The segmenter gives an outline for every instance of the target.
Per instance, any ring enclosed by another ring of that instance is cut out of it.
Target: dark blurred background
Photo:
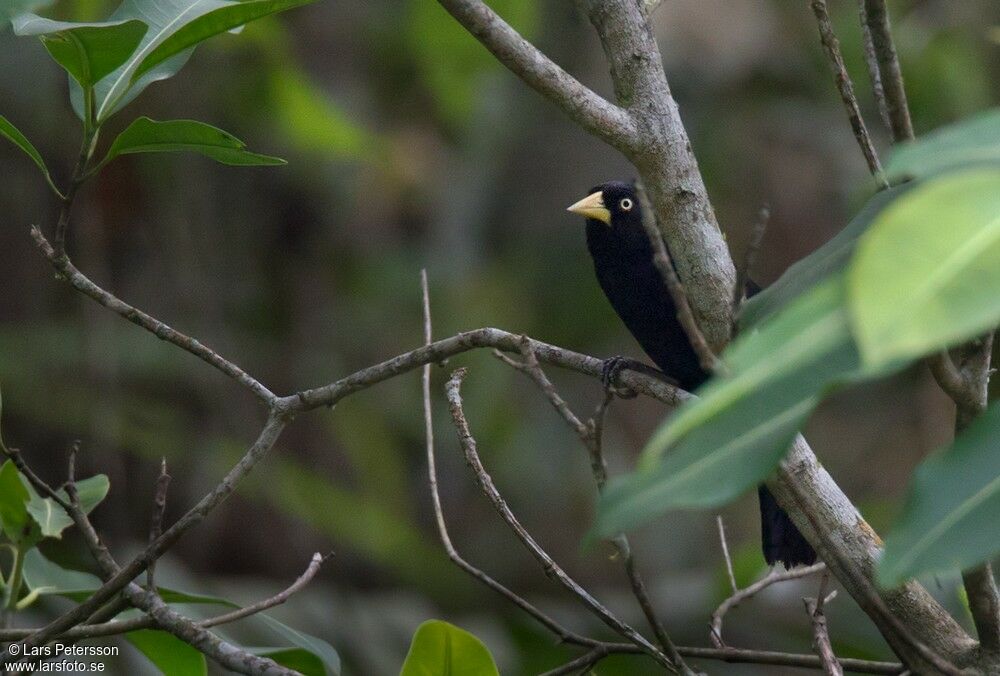
[[[135,116],[202,119],[244,138],[253,150],[288,158],[284,168],[236,169],[195,156],[128,156],[116,161],[82,195],[70,238],[79,268],[118,295],[217,348],[281,394],[325,383],[421,343],[419,269],[428,268],[436,336],[490,324],[601,357],[640,352],[600,295],[586,254],[582,222],[563,210],[593,184],[634,174],[622,158],[580,130],[501,67],[431,0],[325,1],[208,42],[177,77],[151,87],[104,131],[110,137]],[[573,656],[530,619],[450,566],[437,543],[426,485],[419,377],[416,371],[295,421],[270,457],[229,502],[179,544],[164,563],[164,582],[245,602],[270,595],[299,575],[313,551],[336,551],[312,586],[274,614],[327,640],[339,650],[349,674],[395,674],[417,624],[431,617],[445,618],[481,636],[506,674],[535,674]],[[94,519],[120,553],[142,545],[159,458],[166,457],[173,479],[168,517],[175,517],[214,484],[256,434],[263,412],[242,390],[207,366],[115,317],[56,281],[27,236],[33,222],[51,229],[56,205],[30,161],[6,144],[0,147],[0,358],[5,438],[56,479],[72,439],[82,439],[82,473],[107,472],[113,491]],[[873,190],[821,50],[807,1],[668,0],[654,16],[667,71],[727,239],[739,256],[759,206],[767,201],[773,214],[754,277],[766,285],[840,229]],[[531,384],[484,351],[451,360],[472,369],[465,388],[470,419],[485,462],[521,520],[568,571],[628,620],[643,625],[608,546],[580,547],[592,516],[594,495],[585,452]],[[878,530],[890,527],[913,465],[950,436],[951,410],[922,369],[846,393],[825,404],[806,430],[823,462]],[[918,134],[996,104],[1000,91],[1000,7],[992,0],[893,2],[897,40]],[[434,383],[440,476],[453,539],[465,556],[575,628],[607,635],[581,608],[550,583],[490,510],[464,466],[440,393],[448,369],[437,370]],[[633,538],[658,608],[680,644],[708,645],[707,619],[728,590],[712,513],[673,513]],[[0,111],[33,139],[61,183],[78,148],[78,124],[67,103],[67,79],[36,40],[18,38],[0,32]],[[581,81],[611,95],[600,44],[570,2],[497,1],[492,5]],[[732,645],[809,652],[810,634],[800,596],[815,593],[812,583],[776,587],[728,616],[726,638]],[[606,448],[615,472],[627,468],[665,411],[650,401],[616,401],[609,416]],[[837,654],[879,658],[891,656],[869,622],[844,594],[827,609]],[[862,62],[856,3],[831,2],[839,37],[878,146],[887,147]],[[762,573],[754,495],[723,510],[740,581]],[[597,381],[549,370],[580,415],[591,412],[601,393]],[[77,21],[101,18],[113,7],[105,0],[61,1],[48,14]],[[45,551],[67,566],[88,566],[75,535]],[[929,580],[930,588],[966,620],[954,579]],[[651,663],[636,657],[602,662],[599,673],[646,673]],[[763,674],[780,670],[714,663],[712,673]],[[132,656],[112,666],[123,674],[150,668]]]

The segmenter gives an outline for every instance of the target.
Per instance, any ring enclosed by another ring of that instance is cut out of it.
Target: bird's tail
[[[797,565],[812,565],[816,560],[816,553],[797,528],[788,515],[778,504],[772,494],[764,485],[760,485],[758,491],[761,515],[762,539],[763,555],[769,566],[781,562],[787,570]]]

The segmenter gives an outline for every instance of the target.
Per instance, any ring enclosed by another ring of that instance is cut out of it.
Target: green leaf
[[[778,280],[748,300],[741,311],[740,324],[742,330],[755,326],[834,273],[841,271],[848,263],[859,238],[870,226],[872,222],[885,207],[910,190],[914,184],[906,184],[879,191],[865,204],[857,215],[835,236],[808,256],[796,262],[787,269]]]
[[[30,497],[27,507],[28,512],[38,524],[44,537],[61,538],[62,532],[68,527],[73,525],[73,521],[63,508],[53,498],[42,498],[22,475],[21,480]],[[110,485],[107,476],[101,474],[76,482],[77,489],[82,509],[86,513],[90,513],[107,495]],[[58,489],[58,493],[64,500],[69,501],[69,496],[64,489]]]
[[[723,504],[765,479],[785,454],[795,436],[827,390],[837,385],[880,374],[872,370],[863,370],[849,330],[842,275],[835,275],[812,289],[758,328],[741,335],[723,355],[729,375],[712,379],[653,436],[644,451],[638,471],[613,480],[601,498],[593,534],[607,537],[637,526],[670,509],[711,507]]]
[[[151,630],[139,630],[126,633],[125,637],[130,643],[149,659],[164,676],[203,676],[207,674],[207,667],[204,655],[191,646],[165,631]]]
[[[419,626],[413,637],[409,651],[399,676],[498,676],[498,670],[490,653],[483,643],[472,634],[446,622],[438,620],[429,620]]]
[[[4,25],[18,15],[34,11],[52,4],[52,0],[3,0],[0,4],[0,33],[3,33]]]
[[[128,126],[113,142],[102,164],[124,154],[187,151],[196,152],[224,164],[239,166],[281,165],[286,163],[282,159],[245,151],[245,143],[225,131],[204,123],[190,120],[155,121],[142,116]]]
[[[891,588],[914,576],[967,568],[990,559],[1000,551],[1000,540],[997,536],[997,525],[1000,521],[1000,455],[997,451],[997,440],[1000,436],[1000,405],[994,403],[983,415],[971,424],[949,448],[926,459],[917,469],[902,516],[887,538],[884,553],[878,568],[880,582]]]
[[[147,23],[150,28],[137,48],[122,65],[95,86],[96,119],[101,122],[129,102],[151,83],[171,77],[183,67],[195,46],[202,41],[268,15],[306,4],[313,0],[249,0],[245,2],[235,2],[227,0],[125,0],[109,19],[113,21],[139,19]],[[74,94],[74,105],[79,115],[82,110],[82,94],[77,90]]]
[[[254,617],[259,620],[273,632],[292,645],[306,651],[317,658],[322,663],[324,670],[318,673],[328,676],[338,676],[341,672],[341,662],[337,651],[326,641],[299,631],[265,614],[259,614]]]
[[[924,182],[882,212],[860,241],[848,274],[849,300],[855,334],[865,362],[877,366],[893,360],[911,359],[970,338],[1000,323],[1000,170],[979,169],[947,174]]]
[[[78,23],[55,21],[31,14],[23,14],[13,20],[14,33],[21,36],[38,35],[54,60],[62,66],[81,87],[88,88],[123,64],[137,47],[148,29],[146,24],[136,19],[90,23]]]
[[[268,658],[304,676],[330,676],[331,672],[328,672],[321,659],[314,654],[302,648],[261,647],[245,648],[253,654]]]
[[[62,567],[48,559],[37,549],[32,549],[26,554],[24,566],[24,581],[30,591],[39,590],[41,594],[66,596],[72,598],[85,598],[102,584],[100,579],[94,575],[85,572],[67,569]]]
[[[0,521],[4,533],[9,540],[14,543],[19,543],[29,537],[33,523],[27,509],[29,494],[22,484],[20,474],[12,461],[8,460],[0,468]]]
[[[16,145],[26,154],[30,157],[41,171],[51,187],[55,190],[51,177],[43,159],[40,154],[30,141],[6,118],[0,115],[0,135],[8,139]]]
[[[897,146],[886,166],[886,173],[890,179],[921,178],[945,171],[987,164],[1000,165],[1000,109],[994,109],[969,119],[937,130],[915,141]]]

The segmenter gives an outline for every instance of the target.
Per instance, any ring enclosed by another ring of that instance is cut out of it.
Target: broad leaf
[[[42,594],[66,596],[72,598],[85,598],[102,584],[100,579],[94,575],[85,572],[67,569],[53,562],[47,558],[37,549],[32,549],[26,554],[24,568],[24,580],[29,590],[34,591],[38,590]]]
[[[31,538],[31,534],[33,523],[27,509],[29,494],[22,484],[20,474],[12,461],[8,460],[0,467],[0,521],[4,533],[9,540],[14,543],[19,543]]]
[[[878,214],[888,205],[912,188],[912,183],[879,191],[868,201],[857,215],[836,235],[826,243],[806,257],[796,262],[787,269],[778,280],[748,300],[744,306],[740,316],[740,325],[743,330],[758,324],[831,275],[841,270],[847,265],[860,237],[869,227]]]
[[[207,667],[204,655],[196,649],[167,632],[155,630],[139,630],[126,633],[125,637],[130,643],[149,659],[164,676],[203,676],[207,674]]]
[[[886,166],[886,172],[890,179],[897,180],[909,177],[923,178],[944,171],[984,164],[1000,165],[1000,109],[994,109],[970,119],[937,130],[916,141],[897,146]]]
[[[73,525],[73,521],[63,508],[54,499],[40,496],[26,479],[22,475],[21,480],[30,497],[27,507],[29,513],[39,526],[43,535],[47,537],[60,538],[63,531],[68,527]],[[106,475],[101,474],[76,482],[77,490],[83,512],[90,513],[106,496],[109,489],[109,481]],[[64,489],[58,489],[58,493],[64,500],[69,501],[69,496]]]
[[[1000,540],[997,536],[997,525],[1000,521],[1000,455],[997,451],[997,441],[1000,436],[1000,405],[994,403],[987,412],[966,429],[950,448],[929,457],[916,471],[902,516],[886,540],[885,552],[879,565],[879,580],[886,586],[895,586],[914,576],[968,568],[1000,553]]]
[[[249,0],[245,2],[235,2],[227,0],[125,0],[109,19],[113,21],[138,19],[147,23],[150,27],[139,46],[119,68],[98,83],[95,88],[96,118],[102,121],[129,102],[151,83],[171,77],[185,64],[195,46],[206,39],[239,27],[248,22],[278,12],[305,4],[313,0]],[[79,115],[82,110],[82,94],[77,90],[73,94],[74,105]]]
[[[254,616],[276,634],[292,645],[297,647],[313,655],[320,661],[324,668],[320,675],[331,676],[338,676],[341,672],[341,662],[338,654],[334,648],[326,641],[299,631],[265,614]]]
[[[855,334],[865,362],[877,366],[893,360],[910,359],[932,352],[984,332],[1000,322],[1000,170],[981,169],[952,173],[926,181],[883,211],[860,241],[848,274],[849,300]]]
[[[199,153],[224,164],[242,166],[275,165],[285,164],[285,160],[245,151],[245,143],[225,131],[204,123],[188,120],[155,121],[141,116],[125,129],[113,142],[103,163],[107,162],[122,154],[188,151]]]
[[[413,637],[409,651],[401,670],[400,676],[440,676],[444,674],[451,676],[497,676],[498,671],[492,656],[484,644],[472,634],[446,622],[438,620],[429,620],[419,626]]]
[[[2,0],[0,3],[0,34],[2,34],[6,23],[15,17],[22,14],[35,11],[52,4],[52,0]]]
[[[729,375],[713,379],[659,429],[645,448],[639,470],[612,481],[601,498],[595,532],[606,537],[636,526],[670,509],[715,506],[729,501],[768,476],[786,452],[792,440],[831,384],[858,378],[859,358],[850,335],[841,275],[836,275],[814,288],[757,329],[740,336],[723,356]]]
[[[28,155],[42,172],[49,184],[52,185],[50,174],[41,155],[30,141],[11,123],[4,117],[0,114],[0,135],[8,139],[20,148],[24,153]]]
[[[123,64],[139,45],[148,28],[144,22],[135,19],[92,23],[76,23],[55,21],[31,14],[25,14],[15,18],[12,24],[17,35],[26,36],[32,35],[39,36],[53,59],[63,67],[80,86],[88,88]]]

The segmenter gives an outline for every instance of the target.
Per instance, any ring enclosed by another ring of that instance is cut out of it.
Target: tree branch
[[[835,82],[848,116],[855,138],[862,151],[871,173],[883,188],[888,188],[888,183],[883,173],[879,159],[862,116],[850,76],[846,68],[837,38],[832,25],[825,0],[812,0],[811,6],[817,21],[822,44],[827,54],[835,78]]]
[[[472,435],[464,413],[460,389],[461,383],[467,372],[465,369],[457,369],[445,387],[453,422],[456,428],[462,449],[482,491],[517,538],[540,564],[546,575],[561,585],[610,628],[638,646],[662,666],[675,673],[677,669],[668,658],[633,628],[619,619],[577,583],[555,562],[523,527],[511,511],[479,459],[476,442]]]
[[[634,147],[638,142],[637,130],[634,123],[626,111],[609,102],[579,82],[524,38],[484,3],[477,0],[439,0],[439,4],[455,18],[463,27],[486,47],[499,61],[533,89],[554,103],[583,128],[612,146],[620,149]]]
[[[177,331],[154,317],[122,301],[93,282],[77,269],[65,254],[60,254],[52,247],[38,228],[33,226],[29,232],[39,249],[63,279],[77,290],[111,311],[155,335],[159,339],[169,342],[201,359],[228,376],[247,389],[267,405],[273,405],[277,397],[267,388],[242,369],[197,340]]]
[[[900,66],[892,35],[889,15],[885,0],[863,0],[863,8],[866,24],[871,34],[875,55],[878,65],[894,142],[911,140],[915,137]]]

